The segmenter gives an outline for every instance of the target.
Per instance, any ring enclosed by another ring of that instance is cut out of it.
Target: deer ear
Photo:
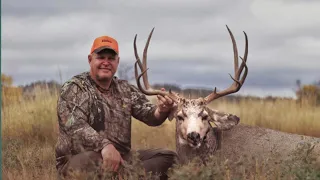
[[[176,106],[178,105],[174,105],[170,112],[168,116],[168,120],[171,121],[175,118],[176,112],[178,107]]]
[[[210,121],[214,123],[219,130],[223,130],[223,131],[232,129],[235,126],[239,123],[240,119],[240,118],[234,115],[225,113],[217,110],[211,109],[207,107],[206,106],[206,110],[210,118]]]

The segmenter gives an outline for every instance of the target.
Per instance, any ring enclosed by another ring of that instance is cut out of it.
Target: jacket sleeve
[[[92,98],[90,94],[82,89],[74,83],[67,83],[62,87],[60,96],[58,100],[57,107],[58,118],[59,124],[59,128],[70,138],[72,150],[78,153],[84,150],[90,150],[98,152],[100,150],[111,142],[105,138],[96,131],[90,126],[88,122],[89,112],[90,105],[92,104]]]
[[[157,108],[157,106],[149,101],[144,94],[141,93],[135,86],[131,85],[130,86],[131,91],[132,111],[132,116],[136,119],[150,126],[158,126],[162,124],[165,120],[160,120],[155,117],[155,111]]]

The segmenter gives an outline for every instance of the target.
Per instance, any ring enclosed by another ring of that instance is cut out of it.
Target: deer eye
[[[208,115],[204,115],[202,118],[202,120],[208,120]]]
[[[177,116],[177,118],[179,121],[183,121],[185,119],[181,116]]]

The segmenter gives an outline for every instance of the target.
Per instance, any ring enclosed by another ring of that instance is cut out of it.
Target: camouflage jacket
[[[59,125],[59,132],[58,141],[56,145],[56,166],[58,170],[67,160],[68,156],[79,153],[83,151],[94,151],[98,152],[107,144],[112,143],[119,152],[123,155],[129,152],[131,148],[131,116],[150,126],[157,126],[164,122],[157,120],[154,116],[156,105],[149,102],[145,95],[140,93],[138,89],[124,80],[120,80],[114,77],[109,89],[106,91],[99,87],[90,77],[88,72],[80,74],[72,78],[62,86],[60,96],[58,100],[57,109]]]

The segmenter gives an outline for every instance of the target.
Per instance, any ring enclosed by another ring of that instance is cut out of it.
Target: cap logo
[[[102,42],[107,42],[111,43],[112,42],[106,39],[103,39]]]

